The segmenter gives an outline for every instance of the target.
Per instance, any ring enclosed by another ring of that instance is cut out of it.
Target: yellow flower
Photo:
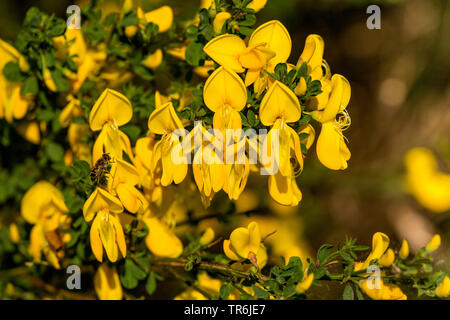
[[[97,187],[86,201],[83,207],[83,214],[86,221],[88,222],[94,219],[90,231],[90,241],[92,250],[98,261],[103,262],[103,245],[110,261],[115,262],[119,257],[119,249],[124,258],[126,255],[126,245],[123,230],[119,220],[116,214],[123,212],[123,206],[119,200],[106,191]]]
[[[157,256],[171,258],[176,258],[182,254],[183,248],[183,244],[175,234],[162,222],[156,217],[144,219],[144,221],[148,227],[149,232],[145,240],[147,246],[152,253]]]
[[[112,262],[116,262],[119,258],[119,251],[122,257],[126,257],[126,244],[122,226],[116,214],[110,212],[106,207],[98,211],[93,221],[90,231],[90,238],[91,248],[96,258],[99,262],[103,262],[103,246],[109,260]]]
[[[115,267],[109,267],[107,263],[102,263],[99,267],[94,277],[94,286],[96,293],[100,300],[122,300],[123,292],[122,294],[122,289],[118,274]]]
[[[17,128],[17,132],[25,139],[30,142],[34,144],[39,144],[40,142],[40,131],[39,124],[35,121],[23,121],[18,124]]]
[[[436,288],[436,295],[441,298],[443,298],[447,297],[450,293],[450,278],[447,276],[445,276],[443,280]]]
[[[404,159],[406,168],[406,176],[405,178],[406,186],[408,190],[422,206],[436,213],[445,212],[450,209],[450,174],[439,171],[436,158],[430,150],[423,148],[413,148],[407,152]]]
[[[148,125],[150,132],[161,135],[163,137],[155,144],[152,168],[160,167],[162,171],[161,184],[163,186],[167,186],[173,182],[177,184],[181,183],[187,175],[187,159],[183,151],[182,145],[179,140],[179,136],[174,132],[178,129],[183,131],[184,127],[175,111],[172,103],[169,102],[153,111],[148,120]],[[176,154],[178,159],[173,159]]]
[[[296,291],[301,294],[306,292],[311,286],[314,280],[314,275],[313,273],[309,273],[308,276],[304,277],[304,278],[301,282],[296,285]]]
[[[43,251],[47,259],[55,268],[59,269],[59,265],[58,258],[62,256],[57,256],[56,248],[52,246],[52,241],[46,235],[55,234],[59,243],[60,237],[56,231],[61,226],[68,222],[67,218],[63,214],[68,211],[61,193],[55,186],[46,181],[39,181],[30,188],[25,194],[21,203],[21,215],[27,222],[34,225],[30,234],[30,244],[29,251],[36,262],[41,262],[41,253]]]
[[[244,41],[236,35],[226,34],[216,37],[211,40],[205,45],[204,50],[206,54],[219,64],[239,73],[243,72],[248,69],[245,80],[245,85],[248,86],[255,83],[255,90],[259,95],[269,85],[268,77],[264,69],[272,73],[274,68],[278,63],[286,61],[290,55],[292,44],[289,34],[285,27],[277,20],[272,20],[260,26],[252,33],[247,47]]]
[[[131,121],[133,112],[130,101],[124,96],[115,90],[109,89],[105,89],[94,105],[89,116],[89,124],[92,131],[101,131],[94,144],[93,151],[93,162],[97,161],[104,153],[110,153],[111,157],[117,159],[122,159],[124,150],[132,158],[131,146],[128,137],[117,128]]]
[[[225,240],[223,245],[225,254],[232,260],[251,259],[252,256],[256,256],[256,254],[260,248],[261,240],[261,235],[259,227],[256,222],[251,222],[247,228],[240,227],[236,229],[230,234],[230,240]]]
[[[339,75],[333,75],[332,80],[332,89],[330,97],[324,109],[322,110],[313,111],[311,114],[313,118],[322,123],[322,128],[317,142],[316,149],[317,155],[321,163],[328,168],[334,170],[341,170],[347,168],[347,162],[350,158],[351,154],[345,142],[345,138],[342,133],[349,125],[350,118],[345,110],[350,98],[350,86],[347,80],[343,77]],[[342,117],[336,118],[337,114],[342,114]]]
[[[386,234],[379,232],[377,232],[373,235],[372,240],[372,250],[367,258],[364,263],[356,263],[355,265],[355,269],[353,270],[357,271],[364,270],[368,268],[372,260],[379,260],[384,254],[388,248],[390,242],[389,238]]]
[[[90,132],[88,124],[84,124],[71,123],[69,126],[67,135],[71,150],[76,156],[78,159],[88,161],[86,162],[91,163],[91,154],[90,145],[85,142],[86,137],[90,137]]]
[[[142,64],[146,67],[150,69],[156,69],[161,63],[163,58],[163,54],[161,49],[157,49],[156,51],[150,54],[147,57],[146,56],[142,62]]]
[[[392,265],[395,259],[395,255],[393,250],[389,248],[381,257],[379,260],[379,264],[384,267],[388,267]]]
[[[137,12],[137,16],[140,21],[146,23],[153,23],[157,25],[159,29],[158,30],[160,34],[169,30],[173,23],[173,9],[169,6],[165,5],[157,9],[144,13],[142,9],[138,6]]]
[[[220,67],[210,75],[205,84],[203,93],[205,104],[210,110],[214,112],[213,122],[214,128],[221,130],[226,129],[241,129],[241,118],[238,112],[242,110],[245,107],[247,99],[247,92],[244,84],[240,77],[231,70],[225,67]]]
[[[5,118],[10,124],[15,119],[20,119],[24,117],[28,109],[31,108],[32,103],[27,98],[20,95],[21,82],[11,82],[6,79],[2,72],[0,72],[0,119]],[[3,70],[4,66],[9,62],[14,62],[18,63],[24,59],[20,53],[12,46],[0,38],[0,70]]]
[[[210,227],[208,227],[202,235],[200,239],[200,243],[203,245],[207,245],[214,240],[215,235],[214,230]]]
[[[438,249],[441,243],[441,238],[439,234],[435,234],[432,238],[427,244],[425,248],[427,252],[432,252]]]
[[[84,113],[80,106],[80,101],[72,95],[68,95],[67,99],[68,103],[61,112],[59,116],[59,120],[61,127],[65,128],[65,127],[69,126],[73,118],[77,116],[81,116],[85,114]]]
[[[407,240],[405,238],[402,242],[401,249],[400,247],[399,255],[400,259],[406,259],[409,255],[409,245]]]
[[[299,135],[286,123],[295,122],[299,120],[301,113],[300,104],[295,94],[286,86],[279,81],[275,81],[271,86],[261,101],[260,116],[262,124],[272,127],[264,141],[265,149],[271,152],[273,144],[273,135],[278,133],[278,152],[274,149],[274,155],[270,154],[274,159],[263,164],[265,167],[269,168],[269,174],[273,170],[275,165],[278,166],[278,171],[269,176],[269,192],[273,199],[279,203],[285,205],[295,206],[301,201],[302,195],[296,183],[295,179],[296,173],[292,164],[291,160],[297,163],[301,172],[303,165],[303,157],[301,151]]]
[[[132,165],[122,160],[116,159],[111,168],[111,179],[108,181],[110,185],[110,190],[114,190],[125,208],[131,213],[135,213],[137,212],[142,213],[148,208],[148,202],[139,190],[134,187],[139,183],[139,174],[136,168]]]
[[[214,19],[213,23],[214,31],[219,34],[220,33],[221,33],[222,28],[226,21],[232,17],[230,13],[225,11],[224,11],[217,13],[217,14]]]
[[[382,279],[379,279],[380,288],[377,289],[375,285],[370,289],[367,282],[371,280],[360,280],[359,284],[364,293],[366,293],[371,299],[376,300],[406,300],[407,297],[398,286],[389,283],[385,284]]]
[[[267,0],[252,0],[247,6],[247,8],[251,8],[252,9],[256,11],[254,12],[257,12],[264,8],[267,2]]]
[[[10,238],[12,242],[17,244],[20,240],[20,234],[18,228],[16,224],[12,223],[9,228],[9,230]]]

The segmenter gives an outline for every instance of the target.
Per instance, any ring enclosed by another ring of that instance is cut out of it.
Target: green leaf
[[[322,264],[328,262],[327,259],[332,252],[334,248],[334,246],[329,244],[323,244],[318,251],[317,256],[317,258],[320,264]]]
[[[20,90],[20,94],[23,96],[27,94],[36,95],[38,92],[38,83],[36,77],[32,76],[31,76],[27,78],[23,83]]]
[[[51,75],[56,87],[56,90],[59,92],[64,92],[69,90],[70,86],[70,85],[67,79],[63,76],[62,72],[58,69],[56,69],[51,71]]]
[[[270,298],[270,294],[264,290],[259,287],[255,285],[252,286],[252,287],[254,291],[255,295],[258,299],[263,299],[265,300]]]
[[[46,149],[46,153],[50,159],[51,160],[54,162],[62,161],[64,156],[64,150],[60,145],[53,142],[51,142],[47,145]]]
[[[194,66],[200,66],[200,61],[205,59],[205,55],[203,51],[203,45],[197,42],[193,42],[187,46],[185,56],[186,54],[186,61],[190,64]]]
[[[354,300],[354,293],[352,288],[350,284],[351,283],[347,283],[347,284],[344,289],[343,294],[343,299],[346,300]]]
[[[6,78],[8,80],[12,82],[17,82],[23,80],[23,76],[20,71],[19,64],[15,62],[11,61],[10,61],[4,66],[3,70],[3,74]]]
[[[155,274],[154,272],[150,272],[150,274],[148,278],[145,286],[146,290],[149,295],[152,295],[156,289],[157,285],[156,281]]]
[[[227,283],[223,285],[222,285],[220,289],[220,298],[224,300],[228,298],[228,297],[231,293],[232,289],[232,287],[231,283]]]

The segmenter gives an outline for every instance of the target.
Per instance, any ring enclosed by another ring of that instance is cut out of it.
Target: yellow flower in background
[[[369,288],[368,280],[360,280],[359,284],[364,293],[366,293],[371,299],[376,300],[407,300],[407,297],[398,286],[390,283],[385,284],[383,280],[379,279],[380,288],[376,288],[374,284],[373,288]]]
[[[427,252],[432,252],[436,250],[440,247],[441,243],[441,237],[439,234],[435,234],[432,238],[427,244],[425,248]]]
[[[12,46],[0,38],[0,69],[2,72],[0,72],[0,119],[4,118],[7,122],[12,123],[13,119],[22,119],[31,107],[32,103],[29,98],[20,96],[20,89],[23,82],[11,82],[6,79],[3,73],[4,66],[9,62],[14,62],[19,63],[23,60],[22,64],[26,63],[22,55]]]
[[[140,21],[144,23],[153,23],[157,25],[159,29],[158,30],[159,33],[163,33],[169,30],[173,23],[173,11],[171,7],[166,5],[154,10],[144,13],[142,9],[138,6],[137,12],[137,16]]]
[[[450,293],[450,278],[447,276],[445,276],[442,282],[437,286],[435,291],[437,296],[441,298],[446,298]]]
[[[232,16],[229,12],[223,11],[218,13],[217,13],[213,21],[213,25],[214,31],[218,34],[221,32],[222,28],[226,21],[232,17]]]
[[[257,12],[264,8],[267,2],[267,0],[252,0],[247,6],[247,8],[251,8],[252,9],[256,11],[254,12]]]
[[[150,69],[155,69],[162,63],[163,55],[162,51],[161,49],[157,49],[156,51],[146,56],[142,62],[142,64],[146,67]]]
[[[92,159],[90,144],[85,143],[86,138],[90,137],[91,133],[89,129],[89,124],[84,124],[71,123],[69,126],[67,135],[70,146],[73,153],[78,159],[86,161],[90,164]]]
[[[256,253],[259,251],[261,242],[261,235],[259,227],[256,222],[251,222],[247,228],[241,227],[234,230],[230,235],[230,240],[224,240],[223,246],[225,254],[232,260],[252,259],[252,256],[256,258]]]
[[[305,275],[304,278],[301,282],[296,285],[296,291],[301,294],[306,292],[311,286],[314,280],[314,275],[313,273],[309,273],[306,277]]]
[[[40,262],[43,251],[47,259],[56,269],[60,269],[56,248],[52,244],[47,235],[51,234],[56,236],[61,243],[58,233],[54,232],[67,220],[63,214],[68,212],[62,193],[53,185],[46,181],[39,181],[30,188],[25,194],[21,202],[21,215],[27,222],[34,225],[30,234],[30,243],[29,252],[33,257],[35,262]]]
[[[38,122],[36,121],[32,121],[24,120],[26,121],[21,121],[17,126],[17,131],[23,138],[32,143],[38,145],[40,142],[40,126]]]
[[[274,166],[278,166],[278,172],[269,176],[269,192],[273,199],[279,203],[284,205],[295,206],[301,201],[302,195],[295,181],[296,173],[291,161],[294,160],[301,171],[303,167],[303,157],[301,151],[299,135],[286,123],[297,122],[300,118],[301,112],[299,100],[293,92],[285,85],[278,81],[275,81],[264,96],[261,102],[260,113],[260,117],[262,124],[272,127],[267,136],[265,142],[266,147],[264,149],[270,152],[276,139],[271,138],[274,134],[278,133],[278,153],[275,148],[274,154],[270,154],[271,160],[267,163],[263,165],[269,169],[269,173],[274,171]]]
[[[208,227],[202,235],[199,241],[203,245],[207,245],[214,240],[215,234],[214,230],[210,227]]]
[[[115,262],[119,257],[119,250],[124,258],[126,255],[126,245],[122,227],[116,215],[123,212],[123,207],[120,200],[101,188],[96,188],[94,191],[86,201],[83,207],[83,214],[86,221],[89,222],[94,218],[90,232],[90,238],[91,248],[98,261],[103,262],[103,248],[104,246],[108,258],[111,262]]]
[[[429,150],[425,148],[413,148],[406,153],[404,160],[406,171],[405,183],[407,189],[421,205],[427,209],[437,213],[445,212],[450,210],[450,174],[439,171],[437,161],[435,155]]]
[[[20,234],[18,228],[16,224],[12,223],[9,228],[9,233],[11,241],[16,244],[20,241]]]
[[[224,283],[224,281],[210,277],[207,272],[202,271],[198,273],[197,278],[196,284],[198,288],[212,296],[219,296],[221,287]],[[208,298],[194,288],[190,286],[189,288],[175,297],[174,300],[208,300]],[[238,292],[233,292],[226,298],[229,300],[235,300],[238,296]]]
[[[357,271],[364,270],[368,268],[372,260],[379,260],[385,253],[388,248],[390,242],[389,238],[386,234],[379,232],[377,232],[373,235],[372,240],[372,249],[369,255],[365,261],[363,262],[355,263],[355,267],[354,270]]]
[[[162,135],[162,138],[155,144],[152,168],[160,167],[162,172],[161,183],[162,186],[167,186],[173,182],[177,184],[181,183],[186,176],[188,167],[187,166],[188,161],[183,151],[182,145],[179,140],[179,136],[174,132],[177,130],[184,130],[184,127],[175,111],[172,103],[169,102],[153,111],[148,120],[148,126],[151,133]],[[174,155],[178,155],[178,159],[174,159]]]
[[[94,277],[94,288],[97,295],[100,300],[122,300],[123,294],[119,276],[115,267],[111,267],[106,263],[102,263],[98,268],[96,273]]]
[[[109,153],[113,159],[122,159],[124,150],[131,158],[133,156],[129,139],[124,133],[119,130],[119,127],[126,124],[131,120],[133,113],[130,101],[123,94],[111,89],[105,89],[97,100],[92,109],[89,116],[89,124],[92,131],[101,131],[94,144],[92,157],[94,162],[101,158],[103,153]]]
[[[410,249],[409,251],[409,246],[408,241],[404,239],[402,242],[402,243],[401,247],[399,251],[399,255],[400,259],[406,259],[409,255]]]
[[[181,255],[183,249],[183,245],[179,238],[168,227],[168,226],[155,217],[144,219],[144,220],[149,230],[149,232],[145,240],[147,246],[152,253],[157,256],[171,258],[176,258]]]

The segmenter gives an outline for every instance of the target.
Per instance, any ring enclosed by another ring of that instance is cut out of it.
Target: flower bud
[[[439,247],[441,243],[441,239],[440,235],[436,234],[435,234],[430,241],[426,246],[426,248],[425,248],[427,252],[432,252],[439,248]]]
[[[154,53],[148,55],[142,62],[142,64],[146,67],[150,69],[155,69],[161,64],[162,60],[163,54],[161,49],[157,49]]]
[[[134,37],[138,30],[138,27],[133,25],[125,27],[125,35],[129,38],[130,38]]]
[[[208,227],[201,237],[200,239],[200,243],[203,245],[206,245],[213,241],[213,240],[215,236],[214,230],[212,228]]]
[[[20,240],[20,235],[16,224],[12,223],[14,224],[11,224],[9,230],[10,234],[10,238],[13,243],[18,243]]]
[[[403,240],[399,253],[399,257],[402,259],[406,259],[409,255],[409,245],[407,240]]]
[[[445,276],[443,280],[436,288],[436,295],[441,298],[444,298],[448,296],[450,292],[450,278],[447,276]]]
[[[392,265],[395,259],[395,255],[393,250],[392,249],[388,249],[383,255],[380,259],[379,262],[383,267],[388,267]]]

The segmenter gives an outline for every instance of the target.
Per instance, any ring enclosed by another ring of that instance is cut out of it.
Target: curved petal
[[[285,122],[294,122],[299,120],[301,114],[300,103],[296,95],[285,85],[279,81],[275,81],[271,86],[261,101],[260,118],[262,123],[267,126],[273,125],[277,119],[284,119]]]
[[[234,72],[232,70],[225,67],[220,67],[212,73],[207,80],[204,86],[203,94],[205,103],[208,108],[214,112],[216,112],[225,106],[229,106],[238,111],[242,110],[245,107],[247,99],[247,93],[245,85],[241,78]]]
[[[158,32],[161,33],[165,32],[169,30],[173,23],[173,11],[171,7],[166,5],[159,8],[145,13],[144,16],[146,21],[149,22],[156,24],[159,28]]]
[[[205,53],[220,65],[226,67],[235,72],[240,73],[246,71],[241,65],[239,61],[239,57],[246,49],[246,45],[244,41],[239,37],[235,35],[229,34],[225,34],[220,36],[219,36],[212,39],[205,45],[203,49]]]
[[[149,233],[145,240],[148,248],[154,254],[161,257],[176,258],[182,253],[183,249],[183,244],[175,234],[164,224],[157,218],[150,218],[143,221],[147,224],[149,229]]]
[[[122,94],[114,90],[106,88],[97,100],[93,107],[89,116],[89,123],[92,131],[96,131],[101,130],[104,124],[109,121],[115,121],[118,127],[130,122],[133,113],[130,101]]]
[[[332,170],[342,170],[347,168],[347,162],[350,158],[350,152],[346,145],[342,134],[333,121],[322,123],[322,128],[317,141],[316,150],[317,155],[320,162],[326,167]]]
[[[280,21],[276,20],[272,20],[263,24],[254,31],[251,36],[249,42],[249,46],[262,43],[266,43],[266,48],[270,49],[277,54],[269,61],[274,66],[281,62],[286,62],[290,55],[292,47],[292,43],[291,38],[288,31]]]
[[[90,222],[97,212],[103,209],[108,209],[112,213],[120,213],[123,211],[123,207],[119,199],[113,196],[106,191],[102,189],[97,187],[94,191],[86,201],[83,207],[83,214],[86,221]]]
[[[148,125],[149,129],[152,133],[159,134],[167,134],[172,132],[176,130],[176,129],[180,129],[184,128],[179,118],[174,109],[172,102],[167,102],[159,108],[155,109],[150,116],[148,120]]]

